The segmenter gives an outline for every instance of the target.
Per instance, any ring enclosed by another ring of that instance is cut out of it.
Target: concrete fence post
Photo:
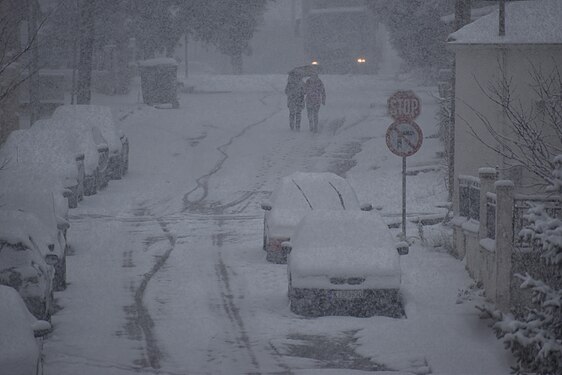
[[[480,181],[480,197],[479,224],[480,222],[478,239],[480,240],[487,237],[487,218],[488,220],[487,211],[487,193],[496,191],[494,185],[497,179],[497,170],[493,168],[486,167],[478,169]]]
[[[495,300],[497,308],[504,312],[509,312],[510,306],[511,295],[510,291],[512,275],[513,228],[514,198],[514,185],[512,181],[508,180],[500,180],[495,183],[497,201],[496,206],[496,296]]]

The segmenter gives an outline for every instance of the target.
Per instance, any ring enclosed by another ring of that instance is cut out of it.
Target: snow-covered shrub
[[[558,374],[562,373],[562,290],[560,282],[560,275],[562,271],[562,220],[558,217],[552,217],[543,206],[538,205],[529,210],[525,217],[530,224],[519,233],[527,240],[531,240],[536,246],[536,251],[540,251],[541,257],[546,266],[554,267],[558,273],[558,282],[551,280],[541,280],[533,277],[527,273],[523,275],[519,274],[514,275],[523,281],[520,287],[532,291],[532,307],[527,308],[526,315],[517,318],[512,314],[505,314],[487,307],[479,307],[487,316],[495,320],[493,328],[497,336],[503,340],[506,346],[515,356],[517,363],[513,370],[517,374],[534,373],[544,375]],[[550,189],[557,193],[561,193],[562,159],[559,155],[555,161],[556,168],[553,172],[553,184]]]

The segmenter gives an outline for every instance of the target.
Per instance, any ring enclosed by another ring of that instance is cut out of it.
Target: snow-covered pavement
[[[401,212],[401,159],[387,151],[384,134],[391,121],[386,115],[386,100],[396,89],[412,89],[422,98],[422,114],[417,121],[426,135],[421,151],[407,160],[410,167],[429,171],[408,177],[408,212],[412,215],[443,213],[436,205],[446,200],[445,176],[436,168],[443,162],[435,157],[440,145],[432,135],[436,132],[433,88],[415,87],[413,83],[380,76],[322,76],[327,90],[327,104],[320,112],[321,134],[308,133],[306,117],[299,133],[289,131],[284,87],[286,75],[256,76],[196,76],[190,79],[197,92],[181,95],[179,110],[151,108],[137,103],[137,91],[122,97],[95,97],[95,103],[111,105],[131,143],[129,174],[71,211],[71,242],[73,254],[68,260],[68,289],[55,295],[61,310],[53,316],[54,332],[45,343],[46,374],[240,374],[244,373],[347,374],[378,370],[380,374],[508,374],[510,357],[474,308],[482,299],[472,288],[462,262],[450,256],[442,246],[444,231],[438,228],[426,229],[423,242],[415,225],[408,226],[408,234],[418,237],[407,256],[402,257],[403,287],[407,319],[334,317],[305,318],[292,314],[288,308],[286,266],[267,263],[262,248],[263,214],[259,203],[271,193],[280,177],[296,171],[333,171],[347,176],[363,202],[372,202],[390,222]]]

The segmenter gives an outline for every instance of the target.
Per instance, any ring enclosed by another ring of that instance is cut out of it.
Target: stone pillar
[[[498,180],[495,185],[497,199],[496,214],[496,297],[495,299],[496,307],[503,312],[509,312],[511,299],[510,292],[512,273],[513,228],[514,198],[514,185],[512,181],[508,180]]]
[[[479,224],[480,222],[478,239],[480,240],[487,237],[487,204],[487,192],[494,192],[494,185],[497,179],[497,170],[494,168],[479,168],[480,188],[480,213]]]

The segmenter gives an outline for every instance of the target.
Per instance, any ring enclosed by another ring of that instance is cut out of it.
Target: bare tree
[[[480,88],[490,100],[502,110],[507,121],[508,127],[507,131],[502,131],[484,115],[475,109],[471,108],[490,134],[490,138],[484,137],[475,130],[471,125],[467,123],[473,136],[490,149],[504,158],[508,167],[513,166],[521,166],[528,170],[542,181],[541,185],[549,185],[553,183],[552,172],[555,168],[555,156],[562,153],[562,81],[560,73],[556,66],[549,72],[545,72],[540,68],[530,63],[531,68],[529,73],[532,80],[532,89],[536,95],[537,100],[523,103],[517,96],[517,91],[512,80],[500,64],[500,76],[498,80],[485,87],[479,83]]]
[[[48,15],[40,17],[37,15],[38,6],[37,0],[22,1],[14,0],[0,0],[0,80],[2,83],[0,86],[0,103],[4,100],[25,81],[37,72],[33,67],[33,60],[30,54],[37,43],[37,37],[40,30],[44,25],[47,20]],[[28,30],[27,40],[20,40],[20,26],[25,20],[30,24],[31,18],[37,17],[34,27],[29,27]],[[9,74],[16,66],[21,73],[17,75]]]

